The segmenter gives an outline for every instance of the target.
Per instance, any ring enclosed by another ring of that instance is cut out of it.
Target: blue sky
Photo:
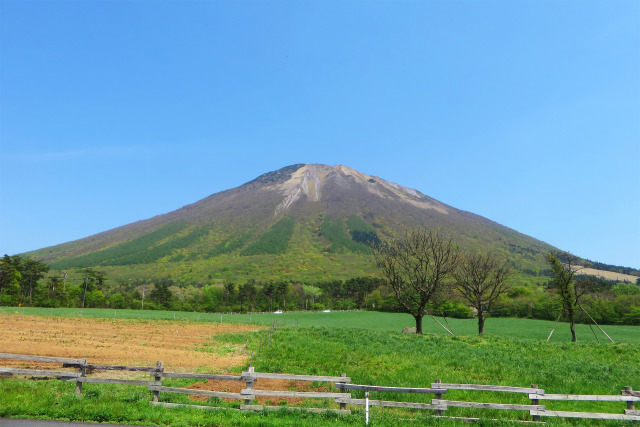
[[[591,260],[640,268],[640,2],[633,0],[579,1],[510,0],[332,1],[114,1],[0,0],[0,252],[13,254],[70,241],[182,207],[214,193],[243,184],[261,174],[294,163],[342,164],[415,189],[457,208],[470,211]]]

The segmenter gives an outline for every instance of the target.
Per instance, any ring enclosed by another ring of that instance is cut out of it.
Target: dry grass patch
[[[163,361],[165,371],[192,372],[203,367],[212,372],[227,372],[232,368],[246,363],[248,355],[241,346],[234,352],[229,352],[227,343],[224,351],[198,351],[205,343],[211,349],[211,337],[220,334],[259,330],[257,326],[213,323],[192,323],[180,321],[108,319],[53,317],[11,315],[0,315],[0,352],[42,356],[74,358],[89,358],[89,363],[96,364],[126,365],[135,366],[154,366],[157,361]],[[42,363],[2,360],[2,366],[28,366],[34,369],[37,365],[46,366]]]

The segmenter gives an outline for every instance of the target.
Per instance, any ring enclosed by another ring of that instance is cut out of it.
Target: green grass
[[[52,381],[26,381],[6,379],[0,379],[0,417],[49,419],[73,421],[123,423],[140,425],[173,426],[282,426],[349,425],[362,417],[353,417],[321,416],[306,414],[274,413],[256,414],[230,410],[209,411],[187,408],[168,408],[152,406],[149,402],[151,395],[144,387],[89,384],[84,384],[82,397],[76,398],[74,392],[74,384]],[[177,396],[177,398],[168,400],[191,404],[186,397]]]
[[[253,364],[258,372],[283,372],[297,374],[335,375],[345,372],[355,383],[388,386],[428,387],[437,379],[447,382],[504,385],[527,387],[534,384],[550,393],[587,394],[618,394],[626,386],[640,390],[640,327],[607,326],[606,330],[617,342],[596,342],[587,325],[580,325],[578,343],[569,342],[568,325],[559,323],[551,342],[545,341],[554,322],[513,319],[489,319],[486,336],[478,337],[475,332],[476,323],[472,320],[448,319],[458,336],[451,337],[431,319],[425,318],[425,336],[399,333],[402,327],[411,325],[412,317],[400,314],[367,312],[333,312],[237,315],[223,315],[223,322],[248,322],[270,325],[277,319],[279,327],[275,331],[269,328],[256,332],[212,336],[202,348],[244,348],[247,356],[253,353]],[[175,426],[236,425],[256,426],[307,425],[325,426],[363,424],[364,412],[356,406],[351,416],[292,414],[284,412],[248,414],[235,411],[203,411],[191,409],[170,409],[149,406],[150,394],[144,387],[85,384],[82,399],[75,398],[72,383],[0,379],[0,417],[25,417]],[[466,424],[450,420],[434,420],[428,411],[397,410],[389,408],[372,408],[371,425],[433,424],[446,426]],[[445,395],[445,399],[525,404],[530,402],[527,395],[453,390]],[[620,402],[548,402],[542,402],[551,410],[624,413],[625,404]],[[447,415],[502,419],[530,419],[528,412],[475,410],[463,408],[449,408]],[[144,319],[156,318],[173,319],[174,312],[117,310],[117,317]],[[50,316],[78,315],[78,309],[3,309],[0,313],[23,312],[27,314]],[[431,396],[387,393],[371,393],[372,399],[426,402]],[[220,321],[220,314],[175,313],[177,321]],[[550,425],[594,425],[594,420],[543,419]],[[114,310],[83,310],[84,317],[113,317]],[[187,396],[161,393],[161,401],[189,403]],[[167,386],[186,386],[191,380],[165,380]],[[597,421],[598,425],[620,426],[626,423]],[[237,407],[237,402],[221,404],[227,407]],[[237,374],[247,365],[234,368]],[[354,392],[353,397],[362,397],[362,392]]]
[[[401,332],[402,328],[416,326],[413,317],[407,314],[364,311],[356,312],[317,312],[270,314],[231,314],[141,310],[17,307],[0,307],[0,314],[7,313],[57,317],[116,318],[150,320],[168,320],[235,323],[247,323],[270,326],[276,321],[279,327],[309,327],[358,328],[375,331]],[[550,321],[513,318],[488,318],[485,325],[486,336],[499,336],[531,339],[545,342],[556,322]],[[640,344],[640,327],[636,326],[604,325],[602,329],[617,343]],[[445,319],[437,316],[438,321],[446,326],[447,321],[457,336],[477,336],[477,319]],[[569,342],[571,338],[568,324],[559,321],[550,342],[555,343]],[[428,334],[449,336],[447,332],[430,317],[425,316],[423,323],[423,333]],[[597,343],[591,328],[584,324],[577,324],[576,328],[579,342],[590,343]],[[594,327],[598,340],[602,343],[609,342],[604,334]]]
[[[335,375],[345,372],[354,383],[393,386],[428,387],[437,378],[445,382],[509,385],[527,387],[534,383],[549,393],[616,394],[626,385],[640,390],[639,345],[625,344],[549,343],[534,340],[503,337],[458,337],[405,334],[347,328],[305,328],[291,327],[272,331],[217,336],[211,338],[211,343],[242,344],[255,353],[254,364],[258,372],[282,372],[302,374]],[[189,409],[171,409],[149,406],[150,394],[144,387],[86,384],[81,399],[74,398],[72,384],[55,381],[24,381],[5,379],[0,381],[0,416],[22,416],[102,422],[117,422],[185,426],[216,425],[278,426],[283,425],[349,425],[362,422],[363,410],[356,408],[352,415],[343,417],[302,414],[272,413],[245,414],[232,411],[212,412]],[[374,408],[371,414],[373,425],[403,425],[409,420],[416,423],[433,424],[428,411],[402,411],[386,408]],[[526,395],[503,393],[455,391],[446,394],[446,399],[508,403],[530,403]],[[544,402],[549,409],[622,413],[624,403],[594,402]],[[527,412],[485,411],[451,407],[447,415],[504,419],[528,419]],[[412,394],[393,394],[376,392],[371,394],[372,399],[426,402],[430,397]],[[161,400],[180,403],[190,403],[186,396],[161,393]],[[593,425],[592,421],[551,420],[547,422],[552,425]],[[166,380],[167,386],[185,386],[189,380]],[[439,420],[440,425],[458,425],[453,421]],[[226,407],[238,407],[236,402],[222,405]],[[353,392],[353,397],[362,397],[362,392]],[[623,423],[610,422],[599,425],[619,425]]]
[[[589,394],[619,394],[624,386],[640,389],[640,365],[638,361],[639,344],[552,343],[538,340],[494,336],[482,337],[453,337],[441,335],[427,335],[423,336],[356,329],[326,328],[291,328],[277,331],[271,338],[271,344],[262,353],[256,364],[257,371],[337,375],[341,372],[347,373],[354,383],[393,386],[429,387],[436,378],[443,382],[503,385],[527,387],[534,384],[550,393]],[[451,390],[445,399],[508,403],[530,403],[526,394],[476,392]],[[549,409],[623,413],[625,403],[591,402],[544,402]],[[448,412],[451,416],[513,417],[527,419],[527,413],[497,411],[491,412],[452,407]],[[425,401],[423,396],[380,393],[371,393],[371,399]],[[246,334],[246,343],[255,347],[255,336]],[[241,336],[227,337],[237,343]],[[356,392],[355,397],[363,397]]]

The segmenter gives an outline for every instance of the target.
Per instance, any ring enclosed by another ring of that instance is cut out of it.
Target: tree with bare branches
[[[452,274],[455,268],[459,252],[456,242],[451,238],[444,235],[440,230],[422,229],[407,229],[401,237],[382,242],[374,246],[374,257],[383,277],[393,291],[398,302],[406,311],[414,317],[416,324],[416,334],[422,334],[422,319],[426,313],[426,306],[434,295],[444,286],[445,282]]]
[[[507,291],[508,285],[506,282],[511,273],[511,269],[509,265],[506,261],[502,263],[492,254],[488,253],[467,253],[462,256],[454,274],[456,281],[455,288],[469,304],[477,310],[478,322],[478,330],[479,334],[484,334],[485,314],[490,312],[492,306],[503,292]]]
[[[561,251],[547,253],[546,260],[551,265],[552,275],[551,287],[556,289],[560,301],[562,305],[563,311],[567,316],[570,324],[570,329],[572,336],[572,342],[576,342],[577,338],[575,328],[575,316],[577,308],[580,307],[579,300],[588,291],[588,282],[582,282],[576,283],[574,276],[584,267],[578,264],[579,258],[568,252]]]

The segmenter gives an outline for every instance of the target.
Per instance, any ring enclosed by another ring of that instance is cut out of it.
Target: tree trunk
[[[32,301],[33,287],[33,281],[34,280],[30,279],[29,284],[29,301],[30,305],[32,305]]]
[[[483,335],[484,333],[485,316],[483,311],[482,310],[482,306],[480,306],[478,312],[478,331],[480,335]]]
[[[577,342],[576,330],[575,329],[575,324],[573,320],[573,318],[570,323],[570,328],[572,336],[572,342]]]
[[[570,325],[570,329],[572,337],[572,342],[577,342],[577,338],[576,334],[575,325],[574,312],[572,309],[568,310],[568,314]]]
[[[416,334],[422,334],[422,325],[423,315],[421,314],[417,315],[414,315],[414,316],[416,323]]]
[[[85,306],[86,295],[88,282],[86,278],[85,279],[85,284],[84,288],[82,304],[82,308],[86,307]],[[143,295],[143,301],[144,299],[144,293]]]

